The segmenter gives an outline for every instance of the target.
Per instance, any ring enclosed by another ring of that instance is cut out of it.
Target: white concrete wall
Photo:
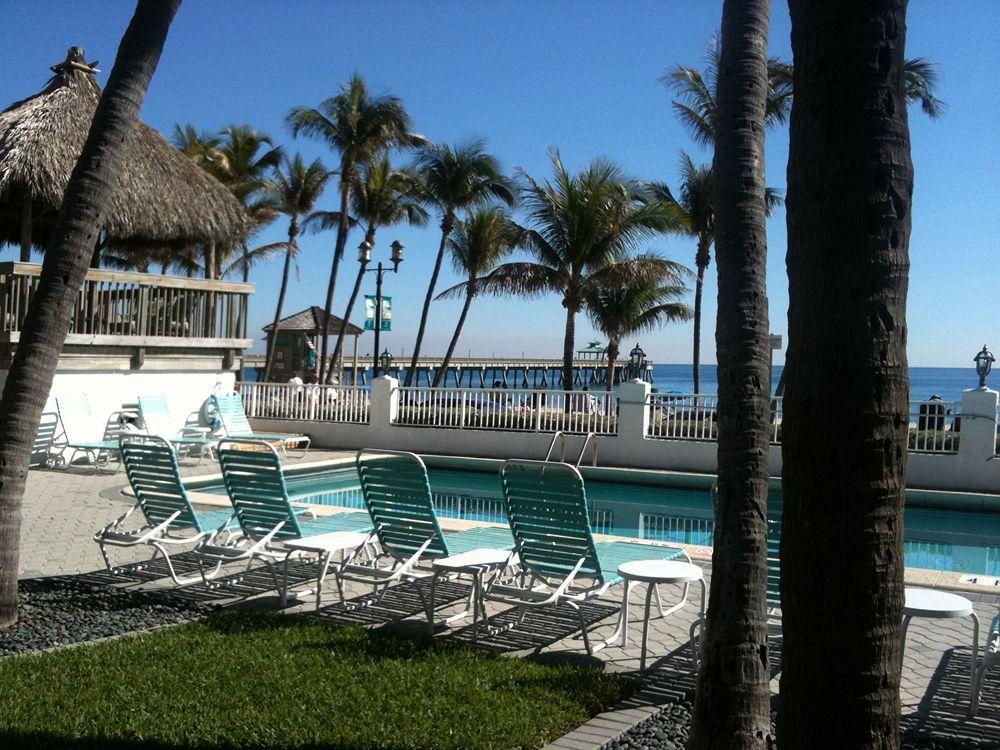
[[[404,426],[392,424],[396,414],[398,394],[395,379],[383,377],[375,380],[372,386],[370,424],[333,423],[269,419],[253,419],[255,429],[268,432],[304,432],[310,436],[314,446],[340,449],[385,448],[433,454],[499,458],[543,458],[552,438],[551,433],[542,433]],[[906,486],[918,488],[1000,492],[1000,457],[994,456],[995,424],[998,393],[994,391],[967,391],[963,401],[960,449],[958,454],[909,454]],[[598,461],[599,465],[712,473],[716,471],[716,443],[707,441],[661,440],[645,438],[648,415],[645,403],[650,387],[648,383],[633,381],[619,386],[620,411],[617,436],[599,436]],[[773,444],[770,449],[771,475],[781,475],[781,447]],[[567,460],[575,461],[583,440],[582,436],[570,436],[567,446]]]

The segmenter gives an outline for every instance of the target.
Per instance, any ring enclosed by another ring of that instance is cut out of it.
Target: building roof
[[[323,330],[322,322],[324,317],[324,309],[317,306],[313,306],[281,319],[278,325],[278,331],[300,331],[317,335],[322,334]],[[343,320],[337,316],[329,315],[327,319],[326,334],[335,335],[339,334]],[[353,336],[362,334],[364,330],[348,322],[347,326],[346,335]],[[274,324],[269,324],[262,329],[269,333],[272,329]]]
[[[606,347],[598,341],[592,341],[585,347],[577,350],[577,353],[597,353],[602,354],[606,353]]]
[[[31,243],[40,249],[46,246],[67,185],[87,137],[102,90],[94,77],[96,63],[87,64],[82,49],[71,47],[64,61],[52,67],[54,74],[42,91],[0,112],[0,242],[20,243],[22,210],[27,198],[31,201]],[[106,235],[105,246],[118,249],[188,247],[210,243],[232,244],[245,237],[251,227],[243,206],[226,187],[191,160],[154,129],[139,122],[126,146],[126,153],[102,228]]]

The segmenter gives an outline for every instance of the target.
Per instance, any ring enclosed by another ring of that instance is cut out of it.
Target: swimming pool
[[[644,472],[644,482],[614,481],[586,478],[593,531],[635,538],[704,546],[712,545],[714,523],[711,500],[703,479],[688,486],[673,476],[669,485],[655,482],[656,472]],[[905,564],[909,567],[1000,576],[1000,509],[995,513],[925,505],[908,505],[905,511]],[[504,522],[498,472],[430,466],[428,472],[437,512],[443,517],[475,521]],[[294,501],[353,508],[364,507],[354,464],[343,465],[288,472],[285,478]],[[203,493],[226,494],[219,482],[196,488]]]

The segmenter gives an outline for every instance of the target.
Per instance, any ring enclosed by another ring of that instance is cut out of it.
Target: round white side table
[[[956,594],[934,589],[906,587],[905,594],[904,614],[900,636],[900,659],[903,659],[906,635],[910,620],[914,617],[941,619],[972,618],[973,624],[972,653],[970,675],[970,703],[975,689],[976,670],[978,659],[979,631],[979,620],[969,599]]]
[[[627,643],[627,632],[629,597],[631,586],[637,583],[647,584],[644,609],[640,664],[640,672],[645,670],[648,631],[652,596],[656,593],[658,607],[661,617],[665,617],[680,609],[687,601],[688,585],[697,581],[701,588],[700,617],[704,618],[707,595],[703,572],[697,565],[687,562],[660,560],[626,562],[618,567],[618,572],[624,581],[624,591],[620,616],[621,646]],[[684,594],[680,602],[664,611],[660,602],[657,587],[661,584],[684,584]],[[691,645],[694,649],[693,639]]]

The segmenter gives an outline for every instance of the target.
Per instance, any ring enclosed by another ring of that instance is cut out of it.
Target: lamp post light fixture
[[[392,358],[387,349],[380,355],[378,354],[380,346],[380,336],[382,321],[382,281],[384,273],[391,272],[396,273],[400,264],[403,260],[404,245],[396,239],[391,244],[391,257],[392,267],[384,266],[380,260],[375,269],[365,269],[365,272],[371,272],[376,274],[376,285],[374,326],[373,369],[373,378],[378,376],[380,372],[380,364],[382,370],[387,370],[392,364]],[[359,246],[358,260],[363,266],[372,260],[372,246],[370,242],[364,241]]]
[[[393,364],[393,358],[387,347],[378,358],[381,369],[383,372],[388,373]]]
[[[974,358],[976,372],[979,377],[979,389],[983,390],[987,390],[986,379],[992,368],[992,364],[995,360],[993,354],[987,348],[985,344],[983,348]]]
[[[646,369],[647,361],[646,354],[638,342],[629,354],[630,371],[634,379],[640,379],[642,372]]]

